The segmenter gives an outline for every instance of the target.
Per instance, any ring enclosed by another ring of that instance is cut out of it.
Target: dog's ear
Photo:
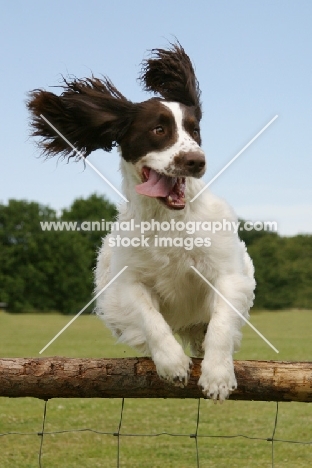
[[[171,44],[171,48],[167,50],[163,49],[152,49],[152,57],[142,62],[142,69],[140,79],[146,91],[151,91],[160,95],[167,100],[179,102],[188,106],[194,106],[196,110],[198,119],[202,116],[201,110],[200,93],[199,85],[190,58],[178,42],[177,44]]]
[[[120,142],[132,121],[136,110],[136,105],[126,99],[114,86],[108,78],[100,79],[92,77],[88,79],[68,81],[64,79],[63,92],[60,96],[43,90],[35,90],[30,93],[27,106],[32,115],[31,123],[33,136],[41,137],[39,145],[47,157],[57,154],[70,157],[76,156],[87,156],[93,151],[100,148],[109,151]]]

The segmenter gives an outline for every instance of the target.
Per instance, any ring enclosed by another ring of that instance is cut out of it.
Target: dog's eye
[[[153,129],[153,133],[157,135],[162,135],[166,132],[165,131],[163,127],[159,125],[160,126],[158,126]]]
[[[193,136],[194,138],[198,138],[200,133],[199,129],[194,129],[193,132]]]

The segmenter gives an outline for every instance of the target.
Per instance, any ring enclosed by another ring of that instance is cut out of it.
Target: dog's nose
[[[198,174],[203,172],[205,168],[205,157],[203,153],[199,152],[191,152],[185,154],[185,166],[191,174]]]

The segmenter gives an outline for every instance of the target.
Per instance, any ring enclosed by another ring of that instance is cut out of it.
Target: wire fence
[[[1,443],[5,438],[14,438],[11,447],[16,447],[16,438],[26,436],[39,437],[37,450],[38,456],[36,465],[32,464],[10,465],[4,461],[0,466],[11,466],[15,468],[33,466],[41,468],[47,468],[51,466],[63,466],[67,468],[68,464],[64,457],[63,464],[45,462],[45,452],[48,448],[51,438],[57,435],[91,433],[100,436],[98,443],[105,449],[105,441],[109,438],[115,439],[114,460],[100,462],[96,464],[87,464],[88,460],[79,459],[78,464],[69,466],[106,466],[118,467],[148,466],[153,467],[164,466],[177,467],[185,466],[197,468],[203,468],[207,466],[223,466],[218,459],[212,460],[216,452],[210,453],[211,445],[208,441],[217,440],[243,439],[251,444],[254,442],[270,444],[271,450],[265,461],[258,464],[258,457],[257,452],[252,455],[255,445],[250,445],[251,457],[246,461],[247,465],[241,464],[235,466],[233,459],[228,461],[228,466],[252,467],[263,466],[275,468],[287,466],[306,467],[311,466],[312,456],[312,433],[311,418],[307,410],[307,416],[302,423],[305,427],[306,440],[296,440],[276,438],[277,427],[281,418],[281,408],[285,408],[292,403],[273,402],[274,410],[271,428],[266,427],[267,437],[256,437],[248,434],[250,428],[246,426],[246,433],[226,434],[203,432],[200,426],[202,417],[207,415],[207,408],[203,408],[203,399],[194,400],[197,410],[193,412],[194,420],[194,431],[177,433],[169,432],[129,432],[123,427],[124,416],[127,411],[127,399],[123,398],[119,400],[120,404],[116,421],[116,431],[104,431],[86,427],[64,430],[46,430],[47,420],[51,410],[50,405],[53,400],[47,400],[43,402],[42,415],[40,430],[27,432],[11,431],[0,433],[0,442],[2,446],[0,450],[0,458],[4,457],[5,449]],[[168,464],[159,464],[153,461],[153,455],[159,446],[151,441],[166,437],[178,439],[180,461],[168,460]],[[123,441],[127,438],[136,439],[140,442],[145,438],[150,438],[149,452],[151,456],[143,464],[130,462],[127,450],[123,450]],[[305,456],[300,463],[298,455],[295,460],[287,456],[289,444],[293,445],[308,446],[308,451]],[[193,448],[185,465],[183,458],[183,442],[192,440]],[[275,453],[277,444],[284,444],[283,460],[277,461]],[[188,400],[180,400],[181,413]],[[225,402],[222,408],[227,414],[226,404],[234,404],[239,402]],[[170,400],[160,400],[164,406],[170,404]],[[310,404],[296,403],[305,407],[310,409]],[[155,400],[150,400],[147,405],[153,405]],[[170,407],[167,415],[170,419]],[[88,405],[83,409],[88,412]],[[65,451],[70,451],[70,445]],[[258,401],[251,404],[258,405]]]

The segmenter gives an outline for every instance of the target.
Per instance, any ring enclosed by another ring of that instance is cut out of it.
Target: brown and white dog
[[[96,271],[96,291],[99,291],[127,265],[127,269],[98,297],[96,311],[119,340],[152,357],[159,376],[177,385],[187,385],[191,366],[191,361],[174,335],[180,335],[184,346],[189,344],[192,356],[203,356],[201,377],[198,382],[205,396],[223,401],[237,387],[233,363],[233,352],[239,346],[243,321],[229,303],[247,318],[254,296],[254,269],[244,244],[231,228],[209,233],[209,243],[202,223],[236,222],[236,217],[229,206],[206,190],[191,203],[204,185],[200,178],[205,172],[205,155],[201,148],[200,121],[202,116],[199,86],[190,59],[178,42],[167,49],[154,49],[150,59],[144,61],[141,78],[146,90],[153,92],[159,96],[140,103],[133,103],[126,99],[107,78],[65,81],[62,96],[41,90],[31,92],[28,106],[32,114],[33,135],[41,137],[41,146],[48,157],[58,154],[70,157],[76,154],[40,115],[45,116],[85,157],[98,148],[108,151],[118,144],[121,157],[121,169],[123,180],[123,191],[129,202],[120,206],[117,222],[133,226],[128,230],[114,230],[105,238],[99,254]],[[159,243],[160,232],[154,226],[166,226],[166,243]],[[220,294],[209,287],[192,267],[204,276]],[[180,226],[197,226],[194,232]],[[141,227],[143,222],[145,228],[143,241]],[[117,234],[122,242],[116,243]]]

